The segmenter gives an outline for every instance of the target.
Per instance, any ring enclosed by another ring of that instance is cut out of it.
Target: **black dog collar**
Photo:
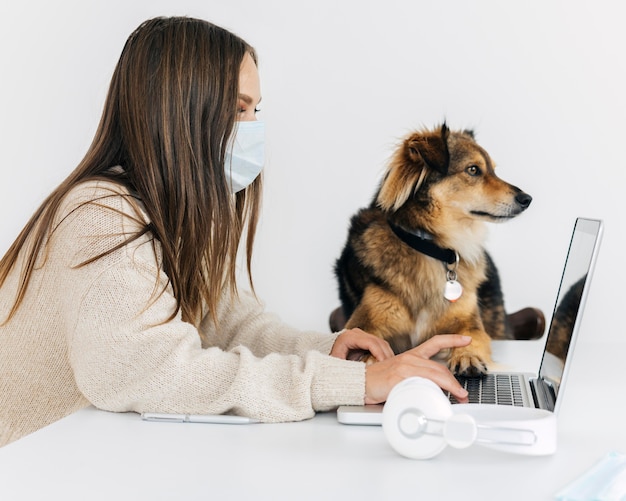
[[[389,222],[389,225],[398,238],[415,250],[429,256],[444,262],[451,266],[457,262],[457,255],[455,251],[451,249],[445,249],[440,247],[433,242],[432,239],[426,237],[427,233],[422,236],[408,232],[393,223]]]

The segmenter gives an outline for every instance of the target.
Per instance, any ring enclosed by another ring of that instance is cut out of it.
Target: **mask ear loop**
[[[446,282],[444,290],[444,298],[452,303],[456,301],[463,295],[463,289],[461,285],[457,280],[457,271],[460,260],[458,252],[455,252],[456,262],[451,264],[446,263]]]

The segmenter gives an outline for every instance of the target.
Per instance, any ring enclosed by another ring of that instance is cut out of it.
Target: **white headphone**
[[[394,450],[403,456],[414,459],[427,459],[436,456],[448,445],[457,448],[465,448],[475,443],[497,450],[527,455],[549,455],[556,451],[556,415],[546,410],[487,404],[464,404],[452,405],[437,385],[428,379],[413,377],[405,380],[393,388],[383,409],[383,428],[385,436]]]

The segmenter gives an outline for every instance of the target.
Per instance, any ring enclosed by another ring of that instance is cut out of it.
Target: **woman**
[[[128,39],[114,73],[102,117],[92,144],[81,163],[38,209],[0,263],[0,446],[88,405],[112,411],[242,414],[270,422],[307,419],[316,412],[341,405],[383,402],[394,384],[411,375],[428,377],[463,400],[466,395],[449,371],[429,358],[440,350],[468,344],[469,339],[459,335],[442,336],[395,358],[387,343],[357,329],[331,335],[299,332],[264,312],[252,295],[238,290],[235,281],[236,253],[245,234],[248,275],[261,193],[262,125],[254,116],[261,97],[255,51],[237,36],[207,22],[186,18],[158,18],[143,23]],[[369,350],[379,362],[371,365],[345,360],[351,350]]]

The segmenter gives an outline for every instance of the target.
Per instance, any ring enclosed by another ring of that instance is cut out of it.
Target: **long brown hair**
[[[176,313],[180,310],[184,319],[197,324],[205,308],[214,313],[224,287],[236,293],[236,260],[241,237],[247,226],[246,245],[247,271],[251,283],[251,256],[261,196],[261,175],[251,186],[235,195],[231,194],[224,168],[224,157],[236,120],[240,66],[246,53],[257,61],[255,50],[240,38],[224,29],[202,20],[183,17],[151,19],[140,25],[128,38],[114,72],[101,119],[91,146],[78,166],[37,210],[0,262],[0,286],[17,263],[20,252],[27,252],[16,300],[8,318],[12,317],[22,301],[38,256],[45,246],[46,238],[64,196],[79,183],[93,179],[107,179],[121,184],[141,200],[150,220],[138,234],[130,236],[127,242],[147,233],[161,244],[163,271],[168,277],[178,304]],[[110,168],[119,165],[123,168],[122,174]]]

